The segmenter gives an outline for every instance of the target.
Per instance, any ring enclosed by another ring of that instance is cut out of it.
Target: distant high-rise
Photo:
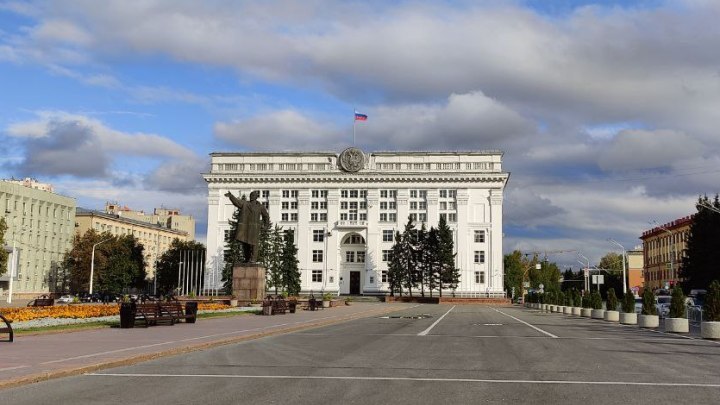
[[[13,297],[24,298],[33,298],[42,293],[55,292],[62,292],[63,287],[60,264],[66,251],[71,249],[74,232],[76,202],[74,198],[59,195],[52,192],[52,185],[38,182],[32,179],[20,180],[0,181],[0,206],[8,227],[5,235],[4,248],[10,253],[15,246],[15,257],[11,254],[8,261],[8,269],[0,278],[0,289],[6,294],[9,287],[10,275],[13,260],[15,260],[16,269],[13,281]]]

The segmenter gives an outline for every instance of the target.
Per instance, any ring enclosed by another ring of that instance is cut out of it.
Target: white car
[[[57,303],[70,303],[74,302],[75,298],[73,295],[64,295],[57,299]]]

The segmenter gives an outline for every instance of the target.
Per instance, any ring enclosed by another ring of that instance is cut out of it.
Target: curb
[[[296,326],[284,327],[272,331],[252,333],[247,335],[227,338],[179,347],[148,354],[130,356],[120,359],[100,362],[96,364],[33,374],[4,381],[0,381],[0,390],[46,381],[53,379],[79,375],[108,368],[133,365],[142,362],[170,356],[198,351],[211,348],[277,335],[311,329],[358,319],[399,311],[407,308],[385,308],[381,310],[372,310],[349,315],[334,319],[328,319]]]

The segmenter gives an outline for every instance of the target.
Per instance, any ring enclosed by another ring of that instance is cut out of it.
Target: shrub
[[[617,297],[613,288],[609,288],[607,294],[607,310],[612,311],[617,311],[618,301]]]
[[[686,318],[686,310],[685,297],[680,287],[676,286],[672,291],[672,295],[670,307],[668,316],[671,318]]]
[[[642,297],[642,315],[657,315],[657,309],[655,303],[655,295],[649,288],[645,288]]]
[[[622,306],[623,312],[628,313],[634,313],[635,311],[635,298],[633,294],[629,291],[627,291],[623,299]]]
[[[581,297],[580,293],[577,289],[573,289],[573,305],[577,307],[580,307],[582,303],[581,302]]]
[[[331,293],[326,293],[322,294],[322,300],[325,301],[331,301],[333,296],[332,295]]]
[[[591,293],[591,299],[590,297],[591,304],[591,308],[594,309],[602,309],[602,298],[599,292],[598,291]]]
[[[558,305],[563,306],[567,305],[566,304],[566,294],[561,291],[559,293],[558,291],[558,296],[557,301]]]
[[[572,307],[574,303],[574,291],[572,288],[570,291],[569,289],[565,295],[565,306],[567,306]]]
[[[582,296],[581,301],[582,308],[590,308],[592,307],[590,297],[590,293],[587,291],[586,290]]]
[[[705,298],[703,318],[704,321],[712,322],[716,322],[720,321],[720,283],[718,280],[714,280],[710,285],[707,292]]]

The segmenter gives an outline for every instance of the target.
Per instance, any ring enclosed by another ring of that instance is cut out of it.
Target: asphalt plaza
[[[105,403],[113,401],[140,403],[364,403],[607,403],[622,401],[636,403],[716,403],[720,397],[720,346],[717,342],[661,333],[599,321],[512,307],[417,305],[389,314],[366,317],[326,326],[252,340],[101,371],[0,391],[1,397],[9,403]]]

